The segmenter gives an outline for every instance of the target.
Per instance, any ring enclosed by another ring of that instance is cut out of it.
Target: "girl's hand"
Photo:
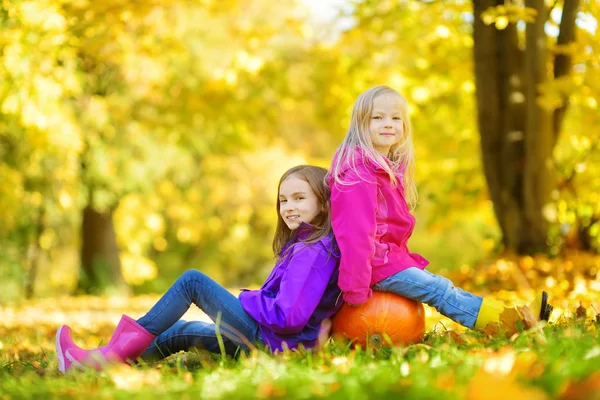
[[[323,348],[326,344],[330,336],[331,329],[332,325],[332,323],[331,319],[327,318],[326,319],[322,321],[320,328],[318,337],[317,342],[317,348]]]

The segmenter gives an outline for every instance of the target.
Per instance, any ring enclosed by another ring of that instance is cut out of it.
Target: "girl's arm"
[[[302,243],[296,244],[281,281],[279,292],[272,298],[261,296],[253,298],[261,303],[250,308],[255,311],[250,315],[262,325],[267,327],[277,334],[292,334],[299,333],[306,325],[316,309],[324,294],[332,274],[337,264],[337,258],[326,253],[321,244],[318,242],[306,245]]]
[[[348,185],[333,184],[331,190],[331,201],[332,223],[334,234],[341,253],[339,286],[343,293],[344,300],[353,305],[359,305],[364,303],[373,295],[370,288],[372,268],[371,262],[375,249],[374,244],[376,229],[377,190],[376,177],[368,170],[361,168],[358,174],[350,169],[343,180],[356,183]]]

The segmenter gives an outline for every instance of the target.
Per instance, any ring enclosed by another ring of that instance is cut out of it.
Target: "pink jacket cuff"
[[[348,292],[343,292],[343,298],[345,302],[355,305],[359,305],[364,303],[372,297],[372,290],[369,288]]]

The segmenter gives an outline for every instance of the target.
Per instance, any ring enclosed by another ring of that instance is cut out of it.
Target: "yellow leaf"
[[[560,397],[561,400],[589,400],[600,399],[600,371],[597,371],[586,379],[576,382],[571,382],[569,383]]]
[[[498,30],[502,30],[506,28],[508,25],[509,21],[507,17],[505,16],[501,16],[497,18],[495,22],[495,26]]]
[[[548,396],[541,389],[533,387],[529,387],[519,384],[514,377],[507,375],[488,373],[484,371],[479,371],[471,381],[468,387],[466,398],[468,400],[542,400],[548,399]]]
[[[519,313],[516,309],[512,308],[506,308],[500,315],[500,327],[504,330],[506,338],[510,338],[515,334],[519,332],[518,325],[517,321],[523,321]]]
[[[523,323],[525,329],[530,329],[538,325],[539,324],[539,320],[538,319],[530,309],[526,306],[521,306],[523,307],[517,307],[518,312],[521,316]]]

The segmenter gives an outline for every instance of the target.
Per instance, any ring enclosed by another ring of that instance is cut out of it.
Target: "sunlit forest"
[[[282,173],[297,164],[329,165],[348,128],[353,103],[358,95],[373,85],[389,85],[404,95],[409,103],[416,152],[417,224],[409,247],[431,261],[429,269],[476,293],[494,293],[505,302],[531,298],[536,290],[548,290],[555,306],[554,322],[577,317],[600,320],[600,60],[600,3],[595,0],[284,0],[101,0],[3,0],[0,4],[0,290],[0,325],[12,316],[1,337],[30,324],[10,311],[22,307],[44,321],[40,347],[51,348],[56,323],[47,319],[56,310],[128,308],[127,298],[137,299],[132,307],[139,311],[167,289],[182,272],[196,268],[232,290],[260,285],[274,265],[272,238],[275,230],[277,183]],[[428,308],[428,329],[441,319]],[[272,384],[261,397],[282,397]],[[469,338],[452,337],[452,345],[470,343]],[[114,320],[99,316],[85,327]],[[555,395],[565,389],[548,385],[544,390]],[[484,387],[495,384],[482,378],[476,384]],[[11,347],[1,338],[0,353]],[[524,371],[536,362],[516,366]]]

